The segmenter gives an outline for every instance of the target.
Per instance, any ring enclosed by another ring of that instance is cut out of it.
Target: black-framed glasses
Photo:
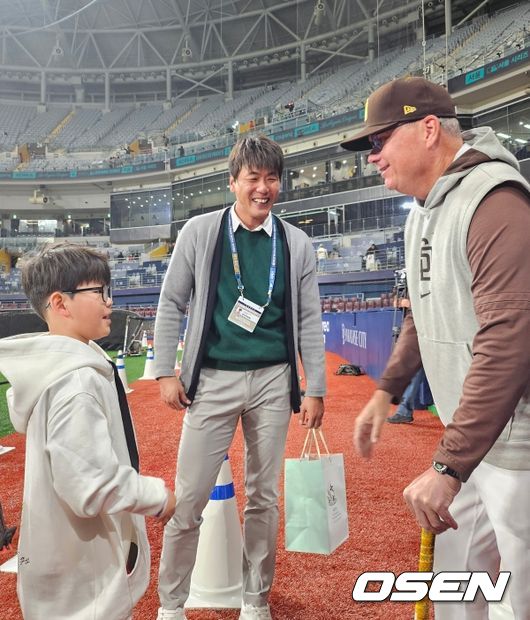
[[[372,147],[372,152],[377,153],[381,152],[386,143],[391,137],[395,130],[401,126],[412,123],[417,121],[417,119],[414,120],[401,122],[383,131],[378,134],[374,134],[369,137]]]
[[[60,292],[73,295],[77,293],[86,292],[98,292],[101,296],[103,302],[106,303],[112,297],[110,285],[101,285],[103,286],[80,288],[68,291],[64,290]]]

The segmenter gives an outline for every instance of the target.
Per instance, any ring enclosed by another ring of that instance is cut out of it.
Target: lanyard
[[[238,253],[232,223],[230,215],[227,219],[227,226],[235,278],[240,295],[243,297],[244,286],[242,282],[240,268]],[[267,301],[263,307],[267,307],[270,303],[275,281],[277,266],[277,226],[274,216],[272,219],[272,250],[269,274],[269,282],[267,296]]]

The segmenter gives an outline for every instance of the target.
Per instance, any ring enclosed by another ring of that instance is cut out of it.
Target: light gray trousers
[[[242,601],[259,606],[266,605],[274,574],[279,515],[278,504],[278,485],[291,411],[290,398],[290,368],[287,363],[261,369],[243,372],[218,370],[207,368],[202,369],[195,400],[185,414],[177,461],[176,490],[177,501],[175,514],[165,527],[159,573],[159,594],[162,607],[173,610],[183,606],[189,594],[191,575],[195,561],[203,510],[207,503],[223,461],[232,441],[240,417],[245,443],[245,486],[247,501],[244,513],[243,584]]]
[[[449,509],[459,526],[457,530],[450,529],[436,537],[433,572],[448,571],[473,571],[488,572],[492,580],[496,581],[498,569],[512,572],[503,601],[512,607],[514,620],[530,620],[530,471],[520,471],[503,469],[482,461],[463,485]],[[444,603],[435,604],[435,620],[484,620],[488,618],[488,605],[480,591],[472,602]],[[490,612],[490,619],[498,617],[499,610],[495,613]]]

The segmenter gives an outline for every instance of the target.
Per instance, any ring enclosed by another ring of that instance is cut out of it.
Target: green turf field
[[[10,422],[8,414],[6,398],[5,394],[10,385],[0,385],[0,438],[15,431]],[[128,383],[131,383],[143,375],[145,363],[145,354],[137,357],[130,357],[126,358],[125,363]],[[117,352],[109,352],[109,355],[114,359],[116,356]],[[0,373],[0,383],[6,380]]]
[[[7,411],[6,392],[10,385],[0,385],[0,437],[8,434],[13,432],[13,428],[9,420],[8,412]],[[0,381],[5,381],[5,379],[0,373]]]

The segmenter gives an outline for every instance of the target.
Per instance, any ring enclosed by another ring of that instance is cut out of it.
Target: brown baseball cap
[[[380,87],[370,95],[366,102],[364,115],[365,127],[350,139],[341,143],[342,148],[352,151],[360,151],[372,149],[368,136],[382,132],[404,122],[410,122],[421,119],[431,114],[441,118],[456,118],[455,105],[447,91],[444,87],[420,77],[406,77],[396,79]]]

